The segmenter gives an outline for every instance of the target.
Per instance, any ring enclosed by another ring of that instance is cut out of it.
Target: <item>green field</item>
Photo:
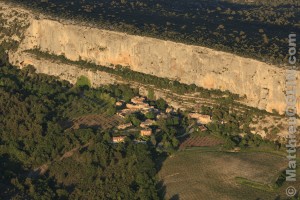
[[[203,148],[196,148],[178,152],[165,161],[159,173],[159,178],[164,184],[160,192],[164,195],[166,199],[195,200],[217,199],[220,200],[255,200],[259,199],[266,200],[274,200],[280,195],[282,200],[286,198],[285,193],[286,183],[280,188],[275,188],[275,183],[279,175],[287,166],[287,162],[285,157],[275,154],[259,152],[246,152],[234,153],[215,151],[208,151]],[[300,185],[299,182],[294,185]]]

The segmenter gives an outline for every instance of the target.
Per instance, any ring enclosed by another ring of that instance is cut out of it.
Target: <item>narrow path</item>
[[[55,162],[57,161],[61,161],[72,156],[77,151],[82,148],[84,148],[90,145],[90,143],[88,143],[79,147],[76,147],[72,149],[69,151],[65,152],[62,156],[47,163],[42,164],[40,167],[38,167],[28,173],[30,174],[26,175],[30,178],[34,178],[32,179],[38,178],[38,176],[45,174],[48,170],[50,165]]]

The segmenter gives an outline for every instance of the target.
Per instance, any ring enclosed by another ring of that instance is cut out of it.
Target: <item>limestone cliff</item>
[[[118,82],[115,76],[109,74],[105,72],[97,71],[92,71],[87,69],[83,69],[78,67],[49,60],[44,60],[38,59],[34,56],[30,54],[24,53],[20,53],[16,54],[11,55],[12,64],[18,65],[18,62],[21,68],[27,65],[31,65],[35,67],[37,73],[42,73],[59,77],[60,79],[69,81],[70,83],[75,84],[77,80],[80,76],[86,76],[90,80],[93,87],[98,87],[101,85],[114,84]]]
[[[247,99],[245,103],[249,105],[270,111],[274,109],[282,113],[285,108],[285,72],[283,69],[261,62],[252,59],[240,57],[232,54],[218,51],[203,47],[189,45],[156,39],[97,29],[73,24],[65,22],[60,22],[48,19],[31,19],[30,25],[25,34],[25,38],[20,45],[19,50],[11,55],[12,61],[16,64],[21,63],[25,56],[20,56],[23,50],[36,48],[59,55],[63,55],[67,58],[74,61],[81,59],[91,61],[97,64],[104,65],[117,64],[128,66],[133,70],[162,77],[179,80],[181,82],[190,84],[194,83],[200,87],[227,90],[242,96],[246,95]],[[298,113],[300,113],[300,97],[298,100]],[[300,73],[298,72],[296,77],[300,78]],[[58,70],[58,67],[50,70]]]

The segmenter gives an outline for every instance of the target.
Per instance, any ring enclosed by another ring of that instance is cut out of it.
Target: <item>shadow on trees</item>
[[[179,200],[180,199],[178,194],[174,195],[169,199],[172,200]]]
[[[157,185],[158,192],[159,198],[163,200],[164,199],[166,199],[166,185],[165,185],[163,180],[161,180]],[[170,199],[171,200],[178,200],[180,199],[179,194],[177,194],[173,195]]]
[[[168,157],[168,153],[164,152],[160,153],[161,154],[155,153],[157,154],[152,156],[155,156],[156,160],[156,169],[158,173],[162,168],[164,162]],[[165,198],[166,192],[166,185],[165,185],[163,180],[159,180],[159,181],[156,186],[158,193],[160,199],[167,199]]]

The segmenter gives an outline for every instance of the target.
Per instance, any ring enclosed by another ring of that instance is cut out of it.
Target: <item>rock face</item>
[[[60,79],[69,81],[70,83],[75,84],[80,76],[86,76],[90,80],[92,87],[98,87],[102,85],[114,84],[118,82],[115,77],[105,72],[97,71],[93,71],[86,69],[82,69],[78,67],[49,60],[42,60],[38,59],[30,54],[24,53],[19,53],[17,54],[12,54],[10,58],[12,60],[12,64],[17,65],[21,68],[27,65],[31,65],[35,67],[37,73],[42,73],[59,77]]]
[[[21,63],[23,60],[16,54],[21,54],[22,50],[38,48],[42,51],[47,51],[59,55],[63,55],[67,58],[75,61],[80,59],[91,61],[97,64],[103,65],[118,64],[126,66],[130,66],[132,70],[167,78],[179,80],[181,82],[189,84],[195,84],[205,88],[227,90],[242,96],[246,95],[247,99],[245,104],[269,111],[274,109],[282,113],[285,111],[285,71],[277,67],[261,62],[252,59],[240,57],[233,54],[218,51],[203,47],[182,44],[169,41],[165,41],[157,39],[131,35],[77,25],[59,22],[47,19],[31,19],[30,25],[25,34],[25,38],[20,45],[19,50],[11,56],[14,63]],[[300,98],[298,98],[298,113],[300,113]],[[300,77],[300,73],[297,72],[298,82]],[[50,70],[59,70],[57,66],[56,68]]]

